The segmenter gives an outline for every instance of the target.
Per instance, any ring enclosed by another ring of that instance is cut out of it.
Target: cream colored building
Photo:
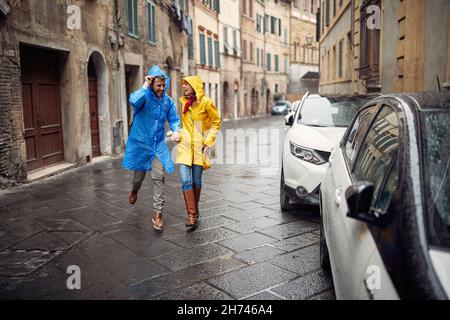
[[[311,92],[318,92],[319,54],[319,44],[316,40],[316,15],[320,0],[293,0],[291,4],[290,29],[290,55],[289,78],[289,96],[298,98],[308,91]]]
[[[222,110],[221,103],[221,84],[220,67],[222,62],[220,60],[219,23],[220,2],[211,0],[193,0],[193,7],[194,16],[193,27],[194,55],[195,59],[196,73],[202,78],[206,95],[212,99],[221,113]]]
[[[266,84],[265,91],[267,107],[267,112],[274,99],[278,94],[280,99],[286,99],[288,86],[289,60],[289,54],[290,12],[290,1],[280,1],[271,0],[264,1],[265,5],[264,20],[263,27],[265,24],[265,38],[264,59]]]
[[[239,110],[243,107],[241,77],[241,33],[240,0],[223,0],[220,2],[219,25],[219,30],[221,65],[221,99],[222,118],[227,119],[237,119],[240,113]]]
[[[435,0],[431,1],[421,0],[357,0],[329,1],[321,0],[320,39],[320,93],[368,93],[373,92],[392,93],[431,90],[438,89],[438,77],[442,87],[449,87],[450,79],[450,2],[446,0]]]

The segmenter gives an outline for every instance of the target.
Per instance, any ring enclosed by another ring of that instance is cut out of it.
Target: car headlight
[[[303,147],[301,147],[291,142],[290,141],[290,146],[291,154],[296,157],[304,161],[319,165],[326,163],[327,161],[320,156],[315,150]]]

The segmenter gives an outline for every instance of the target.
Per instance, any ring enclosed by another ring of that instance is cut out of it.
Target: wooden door
[[[22,95],[24,126],[24,136],[26,145],[27,161],[27,170],[30,171],[56,163],[64,161],[63,134],[62,130],[61,109],[59,79],[59,60],[58,53],[54,51],[39,49],[31,47],[21,47],[21,65]]]
[[[91,137],[92,153],[92,157],[101,156],[100,142],[99,125],[98,110],[97,87],[97,81],[96,77],[89,77],[89,99],[90,115]]]

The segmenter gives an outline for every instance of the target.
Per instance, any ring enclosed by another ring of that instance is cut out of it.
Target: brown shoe
[[[196,202],[195,195],[193,190],[183,191],[183,193],[186,207],[188,215],[188,219],[186,225],[186,227],[197,227],[198,212],[196,206]]]
[[[134,205],[137,200],[137,192],[131,191],[128,198],[130,204],[133,205]]]
[[[152,221],[154,229],[158,230],[162,230],[163,228],[164,223],[163,221],[162,214],[160,213],[154,212],[152,217]]]

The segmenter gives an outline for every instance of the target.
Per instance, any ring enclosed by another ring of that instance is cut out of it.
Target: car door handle
[[[341,197],[342,193],[342,189],[341,188],[337,188],[335,191],[335,202],[338,207],[340,206],[342,200]]]

